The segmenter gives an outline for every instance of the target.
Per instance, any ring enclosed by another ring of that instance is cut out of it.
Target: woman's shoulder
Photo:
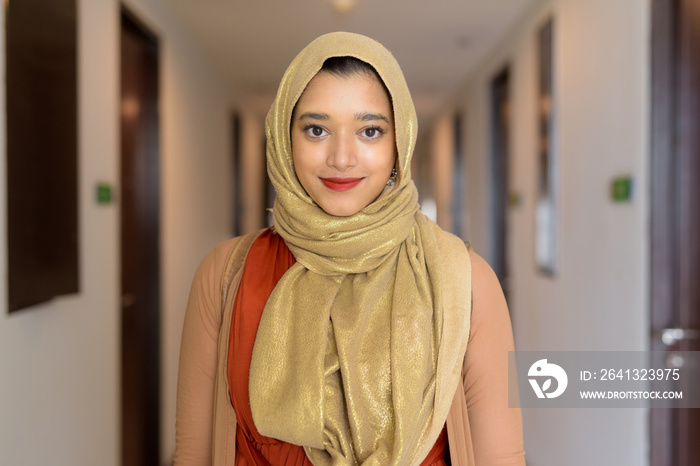
[[[473,286],[481,291],[493,292],[494,291],[501,291],[500,283],[495,273],[492,268],[485,259],[480,256],[473,248],[469,248],[469,256],[471,265]]]
[[[242,265],[246,253],[254,241],[260,235],[261,230],[252,232],[225,240],[217,244],[202,260],[198,269],[198,274],[207,276],[209,280],[216,281],[227,274],[233,272]]]
[[[219,259],[229,256],[234,250],[241,247],[250,246],[254,241],[264,230],[260,229],[255,231],[231,238],[223,241],[217,244],[211,252]]]
[[[468,270],[472,300],[472,314],[482,314],[484,309],[489,309],[494,306],[505,307],[505,301],[499,279],[487,261],[482,257],[467,243],[455,235],[445,231],[434,225],[434,230],[437,244],[444,262],[444,269],[451,273],[461,270]],[[472,315],[472,320],[476,316]]]
[[[471,337],[478,333],[493,336],[492,332],[498,333],[506,330],[510,331],[510,321],[508,308],[499,279],[487,261],[470,248],[470,256],[472,275],[472,301],[471,324]]]
[[[437,244],[443,258],[449,260],[458,266],[465,262],[469,265],[473,285],[490,292],[495,287],[500,292],[500,284],[493,270],[486,260],[481,257],[469,244],[453,234],[445,231],[433,223],[433,228],[435,235]]]
[[[195,273],[191,288],[187,313],[194,312],[200,314],[211,337],[215,339],[222,321],[222,305],[226,300],[232,279],[238,271],[242,268],[248,249],[260,232],[255,232],[226,240],[216,245],[201,261]]]

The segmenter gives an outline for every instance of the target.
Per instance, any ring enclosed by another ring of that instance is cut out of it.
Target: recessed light
[[[347,13],[354,8],[356,4],[356,0],[332,0],[333,7],[337,12],[342,13]]]

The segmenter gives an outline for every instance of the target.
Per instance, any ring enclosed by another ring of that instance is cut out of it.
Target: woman
[[[273,213],[275,228],[223,242],[206,257],[195,275],[183,331],[178,392],[176,464],[307,464],[442,465],[448,457],[453,465],[524,464],[520,410],[508,408],[507,355],[513,344],[507,308],[498,282],[488,265],[455,237],[439,229],[418,211],[417,192],[410,178],[410,162],[416,138],[416,114],[402,73],[391,53],[373,39],[350,33],[334,33],[319,37],[301,52],[286,71],[266,121],[268,172],[278,194]]]

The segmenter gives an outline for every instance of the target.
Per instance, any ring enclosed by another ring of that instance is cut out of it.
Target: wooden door
[[[122,11],[121,22],[121,259],[122,314],[121,365],[122,391],[122,464],[126,466],[159,465],[160,378],[159,251],[159,152],[158,109],[158,44],[156,39],[126,11]]]
[[[700,351],[700,212],[700,3],[696,0],[653,0],[652,5],[652,76],[651,237],[651,349],[659,351]],[[650,438],[652,466],[696,466],[700,464],[700,409],[652,409]]]

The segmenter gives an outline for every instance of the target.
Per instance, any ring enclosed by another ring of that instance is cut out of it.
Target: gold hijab
[[[400,67],[390,52],[375,40],[356,34],[340,32],[320,36],[299,53],[284,74],[275,100],[266,118],[268,172],[277,193],[273,214],[275,229],[283,238],[297,261],[284,275],[268,299],[257,334],[250,370],[250,403],[256,427],[261,434],[305,447],[306,453],[314,464],[337,464],[398,465],[419,464],[432,447],[444,425],[458,381],[468,333],[468,315],[449,322],[458,322],[455,328],[444,326],[442,262],[434,225],[419,211],[417,191],[410,177],[410,163],[416,139],[417,121],[413,103]],[[296,103],[327,57],[352,56],[369,63],[377,71],[391,95],[396,132],[398,180],[365,209],[350,217],[334,217],[317,206],[301,186],[294,171],[290,138],[291,116]],[[464,301],[470,299],[468,290],[447,290],[452,293],[465,292]]]

